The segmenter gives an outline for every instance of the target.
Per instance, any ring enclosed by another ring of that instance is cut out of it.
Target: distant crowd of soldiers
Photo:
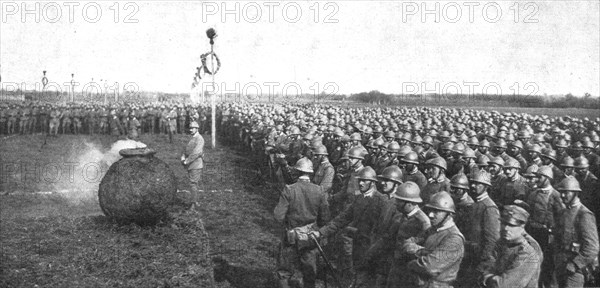
[[[355,287],[568,287],[597,286],[599,242],[596,216],[600,211],[600,156],[600,118],[554,117],[461,109],[414,107],[343,108],[331,106],[291,105],[227,104],[222,107],[224,114],[223,122],[228,140],[252,151],[271,170],[271,178],[284,184],[274,216],[284,227],[276,273],[282,287],[288,287],[296,269],[301,271],[304,287],[315,287],[317,250],[309,241],[312,236],[326,246],[339,274]]]
[[[42,104],[31,102],[26,104],[18,103],[0,103],[0,135],[31,134],[44,133],[55,136],[62,134],[88,134],[125,135],[133,139],[137,138],[140,134],[182,134],[186,133],[188,125],[195,121],[200,125],[199,131],[201,134],[206,133],[210,124],[210,107],[205,105],[159,104],[111,104],[107,105],[97,104]]]

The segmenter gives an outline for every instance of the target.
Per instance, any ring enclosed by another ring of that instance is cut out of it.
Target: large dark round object
[[[104,214],[119,221],[134,222],[141,224],[153,224],[167,215],[167,210],[174,202],[177,191],[177,182],[174,174],[166,163],[159,159],[154,157],[155,151],[148,148],[137,148],[135,149],[123,149],[119,153],[123,158],[111,165],[99,186],[99,203]]]

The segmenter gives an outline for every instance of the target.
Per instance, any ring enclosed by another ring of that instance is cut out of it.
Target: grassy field
[[[277,192],[267,184],[251,186],[260,182],[254,162],[241,152],[226,148],[211,149],[207,144],[205,174],[200,201],[203,205],[194,211],[187,211],[186,193],[181,193],[179,204],[172,209],[171,218],[154,227],[141,227],[135,224],[122,225],[111,221],[102,214],[97,201],[96,191],[100,178],[84,174],[94,159],[91,155],[105,152],[116,139],[109,136],[69,136],[50,137],[42,149],[43,135],[9,137],[1,140],[0,151],[2,158],[2,180],[0,184],[0,287],[251,287],[260,281],[267,283],[274,266],[273,258],[277,241],[277,228],[271,214],[277,199]],[[157,150],[156,156],[166,162],[178,177],[178,190],[189,190],[185,172],[179,162],[179,155],[189,136],[177,135],[172,145],[166,136],[142,136],[140,141]],[[224,259],[241,274],[235,285],[224,282],[214,282],[213,265],[215,256]],[[205,136],[206,143],[210,143],[210,136]],[[74,173],[69,172],[68,167],[73,167]]]

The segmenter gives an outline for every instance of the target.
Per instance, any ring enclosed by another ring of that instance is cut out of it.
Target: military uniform
[[[422,249],[417,254],[417,259],[410,261],[407,265],[407,274],[412,279],[410,284],[406,283],[408,287],[453,287],[452,284],[456,278],[464,255],[464,237],[452,221],[438,228],[433,227],[426,231]]]
[[[598,233],[596,228],[596,220],[593,213],[578,200],[570,206],[562,210],[556,222],[556,229],[554,230],[555,272],[559,287],[584,287],[584,276],[582,272],[583,268],[593,263],[599,252]]]
[[[491,195],[495,203],[500,207],[514,203],[514,200],[518,199],[521,200],[525,200],[527,188],[524,178],[517,172],[516,177],[513,179],[506,178],[500,183],[495,195],[493,194]]]
[[[493,282],[485,286],[492,288],[500,287],[515,288],[537,288],[540,271],[540,264],[544,256],[538,243],[529,235],[525,234],[517,243],[509,243],[505,241],[498,241],[493,252],[492,257],[486,264],[486,268],[483,274],[490,274],[490,277],[496,277]]]
[[[329,208],[326,195],[320,186],[310,183],[308,177],[304,178],[300,178],[295,184],[285,186],[280,196],[279,201],[274,211],[275,219],[285,227],[285,231],[315,223],[315,228],[323,226],[329,219]],[[316,273],[317,272],[316,261],[318,250],[313,246],[302,247],[296,246],[289,242],[284,231],[281,238],[277,264],[278,267],[276,273],[282,287],[289,287],[288,281],[294,273],[294,268],[299,266],[303,276],[304,287],[315,287]]]
[[[450,182],[443,173],[441,173],[442,175],[437,179],[432,179],[428,180],[427,184],[422,188],[421,193],[421,198],[422,198],[424,202],[429,202],[430,197],[438,192],[442,191],[446,191],[446,192],[450,191]]]
[[[409,181],[416,183],[419,187],[421,189],[422,189],[426,186],[428,182],[426,177],[415,165],[415,168],[411,171],[409,171],[403,170],[403,182],[405,183]]]
[[[407,278],[404,273],[406,270],[406,265],[411,259],[409,255],[407,255],[403,248],[406,240],[412,237],[416,237],[424,232],[432,226],[429,219],[421,209],[415,208],[416,209],[405,215],[398,212],[393,225],[390,230],[389,238],[384,238],[384,241],[390,241],[393,249],[390,253],[393,258],[392,261],[390,270],[388,274],[387,285],[388,288],[401,287],[407,284],[406,282]]]
[[[470,224],[463,232],[466,240],[465,247],[465,257],[463,260],[462,269],[459,273],[460,276],[458,280],[461,286],[471,286],[476,284],[477,277],[480,276],[483,270],[482,264],[490,259],[495,246],[500,236],[500,214],[498,208],[486,192],[475,199],[469,210],[468,218],[470,219]]]
[[[352,251],[345,251],[345,257],[350,252],[352,256],[352,262],[343,264],[343,269],[351,269],[351,267],[359,267],[362,263],[363,258],[367,250],[372,244],[374,230],[378,224],[381,216],[382,207],[386,197],[380,193],[373,186],[370,190],[361,195],[356,196],[351,205],[325,226],[319,229],[319,233],[325,237],[333,235],[344,227],[344,232],[352,238]]]
[[[526,203],[530,206],[530,215],[529,222],[526,228],[528,232],[537,242],[540,246],[544,254],[544,261],[542,264],[542,275],[541,279],[547,287],[550,283],[554,269],[553,260],[553,253],[551,245],[551,234],[555,226],[555,217],[559,215],[564,206],[559,193],[551,186],[547,187],[539,188],[529,192],[526,199]]]
[[[316,170],[312,182],[320,186],[327,195],[331,194],[333,182],[335,172],[334,168],[325,156],[323,161],[319,165]]]

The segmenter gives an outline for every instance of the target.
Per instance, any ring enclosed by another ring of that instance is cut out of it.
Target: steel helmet
[[[548,148],[544,148],[542,151],[541,157],[544,157],[550,159],[554,161],[556,161],[556,151],[555,151],[552,149]]]
[[[436,166],[444,170],[448,169],[447,168],[446,160],[445,160],[441,157],[437,157],[427,160],[426,163],[427,165],[431,165]]]
[[[290,130],[290,135],[297,135],[301,134],[300,131],[300,129],[298,127],[294,126],[292,126]]]
[[[527,150],[531,152],[541,153],[542,151],[541,152],[541,148],[540,146],[536,144],[532,144],[527,147]]]
[[[469,138],[469,139],[467,143],[469,145],[475,146],[479,146],[479,142],[477,138],[476,137],[473,137]]]
[[[399,152],[400,146],[397,142],[392,142],[388,144],[387,148],[388,152],[395,153]]]
[[[371,134],[373,133],[373,129],[371,128],[372,127],[366,126],[364,129],[363,133],[367,134]]]
[[[515,134],[510,133],[506,135],[505,140],[508,142],[515,142],[517,140],[514,135]]]
[[[419,159],[417,153],[413,151],[411,151],[405,155],[401,160],[401,162],[405,163],[418,165],[419,163]]]
[[[196,121],[192,121],[189,125],[190,130],[192,128],[198,128],[200,127],[198,123]]]
[[[412,151],[411,147],[406,145],[403,145],[402,147],[401,145],[398,151],[398,156],[401,157],[406,157],[406,155]]]
[[[442,191],[441,192],[435,193],[430,199],[429,203],[426,204],[425,207],[436,210],[448,212],[453,213],[455,213],[455,206],[454,202],[452,198],[448,193],[449,192]]]
[[[420,137],[422,136],[417,135],[413,137],[411,141],[412,143],[420,145],[423,141],[424,140]]]
[[[342,129],[338,127],[337,126],[333,132],[334,135],[340,137],[344,136],[344,133]]]
[[[590,139],[585,139],[587,140],[583,141],[582,146],[584,148],[594,148],[594,144],[593,143]]]
[[[569,156],[564,156],[566,157],[562,158],[560,166],[567,168],[574,168],[574,159]]]
[[[377,176],[375,170],[369,166],[365,166],[367,167],[363,167],[358,173],[356,177],[359,181],[360,180],[377,181]]]
[[[452,149],[454,145],[452,142],[445,142],[442,146],[442,150],[452,150]]]
[[[489,165],[489,158],[485,155],[479,155],[481,156],[477,157],[476,163],[478,167],[487,166]]]
[[[571,149],[575,151],[581,151],[583,150],[582,143],[578,141],[573,143]]]
[[[507,147],[506,141],[503,139],[498,139],[494,144],[494,148],[499,148],[506,149]]]
[[[489,148],[490,146],[490,144],[488,140],[486,139],[485,139],[481,141],[479,145],[481,147],[485,147]]]
[[[313,154],[316,155],[328,155],[327,148],[323,145],[317,145],[313,150]]]
[[[549,179],[553,179],[553,172],[551,167],[545,165],[540,167],[539,168],[537,172],[538,175],[547,177]]]
[[[392,165],[387,167],[382,171],[381,175],[377,175],[377,177],[381,179],[388,180],[401,184],[403,183],[402,179],[403,175],[401,170],[398,166],[394,165]]]
[[[480,171],[477,171],[471,175],[470,181],[473,182],[481,183],[488,186],[491,186],[491,178],[490,174],[482,170],[478,170]]]
[[[409,202],[418,203],[422,203],[423,201],[420,196],[420,190],[419,186],[415,183],[408,180],[407,182],[400,185],[395,192],[390,195],[392,197],[401,200]]]
[[[309,140],[309,141],[313,139],[314,137],[314,135],[310,133],[307,133],[303,138],[303,140]]]
[[[524,148],[522,142],[519,140],[517,140],[513,142],[508,146],[514,147],[518,147],[516,148],[522,149]]]
[[[425,144],[433,145],[433,138],[431,136],[427,135],[428,136],[424,136],[422,140],[422,143]]]
[[[565,139],[560,139],[556,142],[555,146],[559,148],[566,148],[568,147],[567,143]]]
[[[450,183],[451,187],[463,189],[469,189],[469,181],[466,175],[462,173],[461,173],[454,175],[451,179]]]
[[[544,135],[542,134],[537,134],[533,137],[533,141],[537,143],[541,143],[545,142]]]
[[[359,133],[355,132],[356,133],[352,133],[350,137],[351,140],[354,141],[360,141],[361,139],[361,135]]]
[[[574,159],[574,167],[577,168],[589,168],[589,161],[586,157],[582,156],[581,156]]]
[[[497,156],[499,157],[491,157],[489,161],[488,160],[488,164],[495,164],[499,166],[504,167],[505,163],[505,162],[502,157]]]
[[[539,167],[535,164],[533,164],[528,167],[523,175],[523,176],[528,177],[532,177],[537,176],[537,171],[538,173]]]
[[[349,158],[361,159],[362,161],[364,158],[364,149],[360,147],[354,147],[349,150],[348,155]]]
[[[572,176],[569,176],[564,178],[561,182],[556,185],[556,190],[561,191],[574,191],[581,192],[580,184],[576,178]]]
[[[461,154],[463,153],[465,149],[465,145],[462,143],[458,143],[453,146],[452,151],[456,153]]]
[[[531,137],[531,136],[528,130],[522,130],[518,132],[517,137],[520,138],[524,138],[526,139]]]
[[[395,133],[394,132],[390,130],[390,131],[385,132],[384,137],[387,138],[393,138],[395,137]]]
[[[468,147],[463,151],[462,156],[464,158],[471,158],[475,159],[476,157],[475,153],[471,148]]]
[[[351,142],[350,136],[346,135],[342,135],[344,136],[341,136],[340,141],[343,142]]]
[[[511,157],[505,162],[504,167],[505,168],[513,168],[520,169],[520,163],[515,159]]]
[[[376,148],[378,147],[374,145],[375,141],[376,140],[372,139],[368,141],[366,145],[365,143],[365,147],[370,148]]]
[[[298,160],[294,166],[295,169],[299,171],[309,173],[313,173],[313,165],[311,161],[309,159],[305,158],[302,158]]]
[[[375,148],[379,147],[383,145],[384,145],[385,141],[383,139],[379,138],[377,138],[374,143],[375,144],[373,144]]]

